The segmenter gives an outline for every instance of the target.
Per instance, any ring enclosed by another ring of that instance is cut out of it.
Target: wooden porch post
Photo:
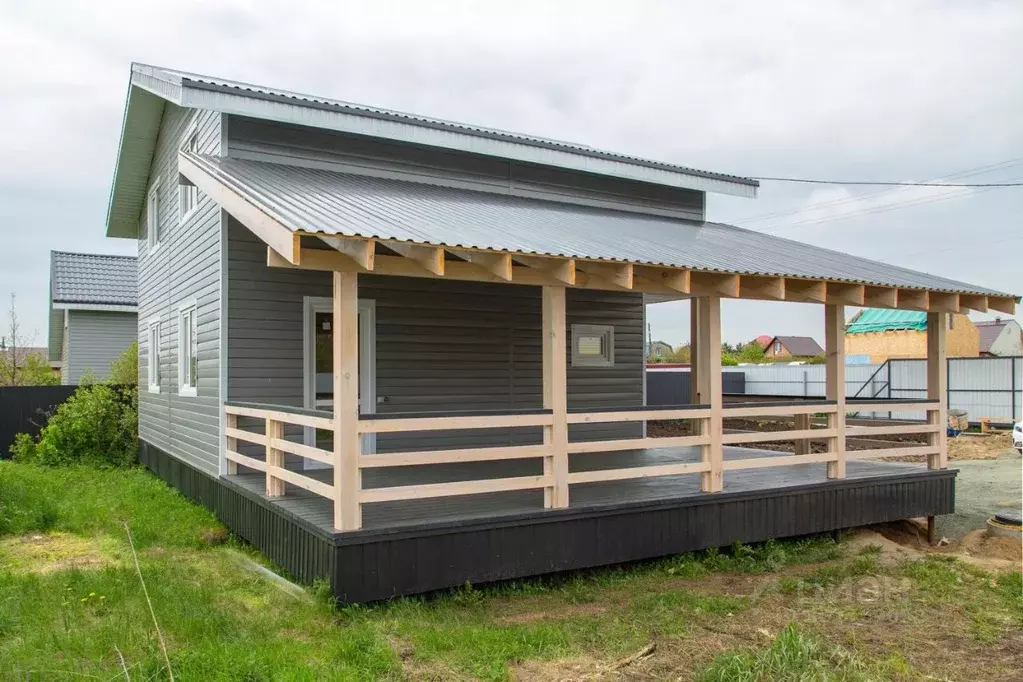
[[[543,427],[544,442],[550,449],[550,454],[544,457],[544,475],[553,480],[553,485],[544,489],[545,508],[563,508],[569,506],[568,471],[567,374],[567,343],[566,288],[562,286],[543,286],[542,291],[543,393],[543,407],[553,411],[553,425]]]
[[[700,395],[700,385],[699,340],[699,298],[690,298],[691,310],[690,333],[690,402],[694,404],[701,404]]]
[[[720,492],[723,486],[723,409],[721,355],[720,298],[711,296],[697,298],[698,315],[696,321],[697,328],[698,372],[698,390],[700,403],[710,405],[710,416],[706,423],[710,441],[709,445],[702,447],[702,461],[710,463],[711,470],[702,474],[701,489],[706,492]]]
[[[361,506],[359,498],[361,490],[361,479],[358,463],[360,440],[358,430],[359,367],[358,356],[358,292],[357,273],[333,272],[333,358],[334,483],[334,527],[340,530],[353,530],[361,528]]]
[[[846,399],[845,370],[845,319],[844,304],[825,304],[826,382],[826,399],[836,402],[836,412],[828,415],[828,428],[836,430],[836,436],[828,439],[829,452],[837,454],[837,461],[827,463],[827,478],[846,478]]]
[[[947,467],[947,390],[948,382],[946,344],[947,328],[947,312],[928,312],[927,317],[927,381],[928,399],[939,401],[939,409],[928,413],[928,424],[941,425],[937,432],[928,435],[929,444],[938,448],[938,454],[928,456],[928,468],[933,469],[943,469]]]

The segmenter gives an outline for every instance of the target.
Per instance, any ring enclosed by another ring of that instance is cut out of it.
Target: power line
[[[775,177],[764,177],[752,176],[752,179],[763,181],[771,181],[810,184],[873,186],[918,187],[978,188],[996,188],[1023,187],[1023,182],[1017,183],[951,183],[917,182],[864,181],[846,181],[811,179]]]

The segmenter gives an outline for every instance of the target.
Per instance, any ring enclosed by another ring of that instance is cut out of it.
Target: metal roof
[[[137,257],[51,251],[51,302],[57,304],[74,304],[124,306],[137,306]]]
[[[732,273],[800,277],[984,295],[1010,296],[1004,293],[720,223],[698,222],[500,194],[249,160],[190,155],[189,159],[267,214],[294,231],[406,241],[450,247],[466,247],[588,259],[604,259]]]
[[[911,331],[924,331],[927,327],[927,313],[922,311],[878,309],[866,309],[861,311],[855,316],[846,329],[847,334],[910,330]]]
[[[771,341],[779,341],[789,352],[792,356],[806,357],[815,356],[825,353],[824,349],[811,337],[807,336],[777,336]]]
[[[1002,319],[1000,318],[995,320],[975,323],[980,335],[979,337],[980,343],[979,349],[981,353],[989,353],[992,345],[1002,333],[1005,327],[1011,323],[1017,324],[1015,320],[1011,319]]]

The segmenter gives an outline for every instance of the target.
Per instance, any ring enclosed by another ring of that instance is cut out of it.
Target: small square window
[[[161,236],[160,231],[160,218],[159,179],[150,188],[147,199],[146,220],[148,251],[153,252],[159,245]]]
[[[179,175],[179,217],[181,222],[184,222],[191,213],[198,206],[198,188],[182,175]],[[198,132],[193,129],[189,134],[182,146],[182,150],[194,154],[198,154]]]
[[[197,348],[197,323],[196,306],[194,302],[182,307],[179,311],[179,352],[178,359],[179,395],[197,396],[198,361]]]
[[[571,326],[572,358],[572,367],[614,367],[614,327],[610,325],[585,325],[577,324]]]
[[[148,383],[149,391],[153,393],[160,393],[160,321],[157,317],[149,322],[148,339]]]

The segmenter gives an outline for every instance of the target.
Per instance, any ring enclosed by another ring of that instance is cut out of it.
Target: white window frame
[[[193,300],[180,304],[178,310],[178,394],[182,396],[197,397],[198,336],[197,331],[198,319],[196,302]],[[195,385],[191,385],[190,381],[186,381],[186,373],[189,380],[194,380]],[[194,334],[195,344],[192,343],[192,334]],[[190,332],[185,329],[190,326]],[[191,363],[194,358],[195,366]]]
[[[148,346],[147,373],[147,377],[148,389],[150,393],[161,393],[160,380],[160,352],[161,322],[159,316],[149,320],[147,342]]]
[[[148,253],[153,253],[157,250],[160,244],[160,199],[159,195],[160,185],[160,181],[158,177],[150,187],[147,196],[146,224]]]
[[[614,341],[615,329],[613,325],[572,324],[571,329],[571,367],[598,368],[613,368],[615,364],[615,345]],[[578,345],[583,337],[600,337],[602,354],[598,356],[584,355],[580,350]]]
[[[178,195],[179,223],[185,223],[196,210],[199,202],[198,187],[179,174]],[[180,149],[193,154],[198,154],[198,129],[193,126],[185,137]]]

